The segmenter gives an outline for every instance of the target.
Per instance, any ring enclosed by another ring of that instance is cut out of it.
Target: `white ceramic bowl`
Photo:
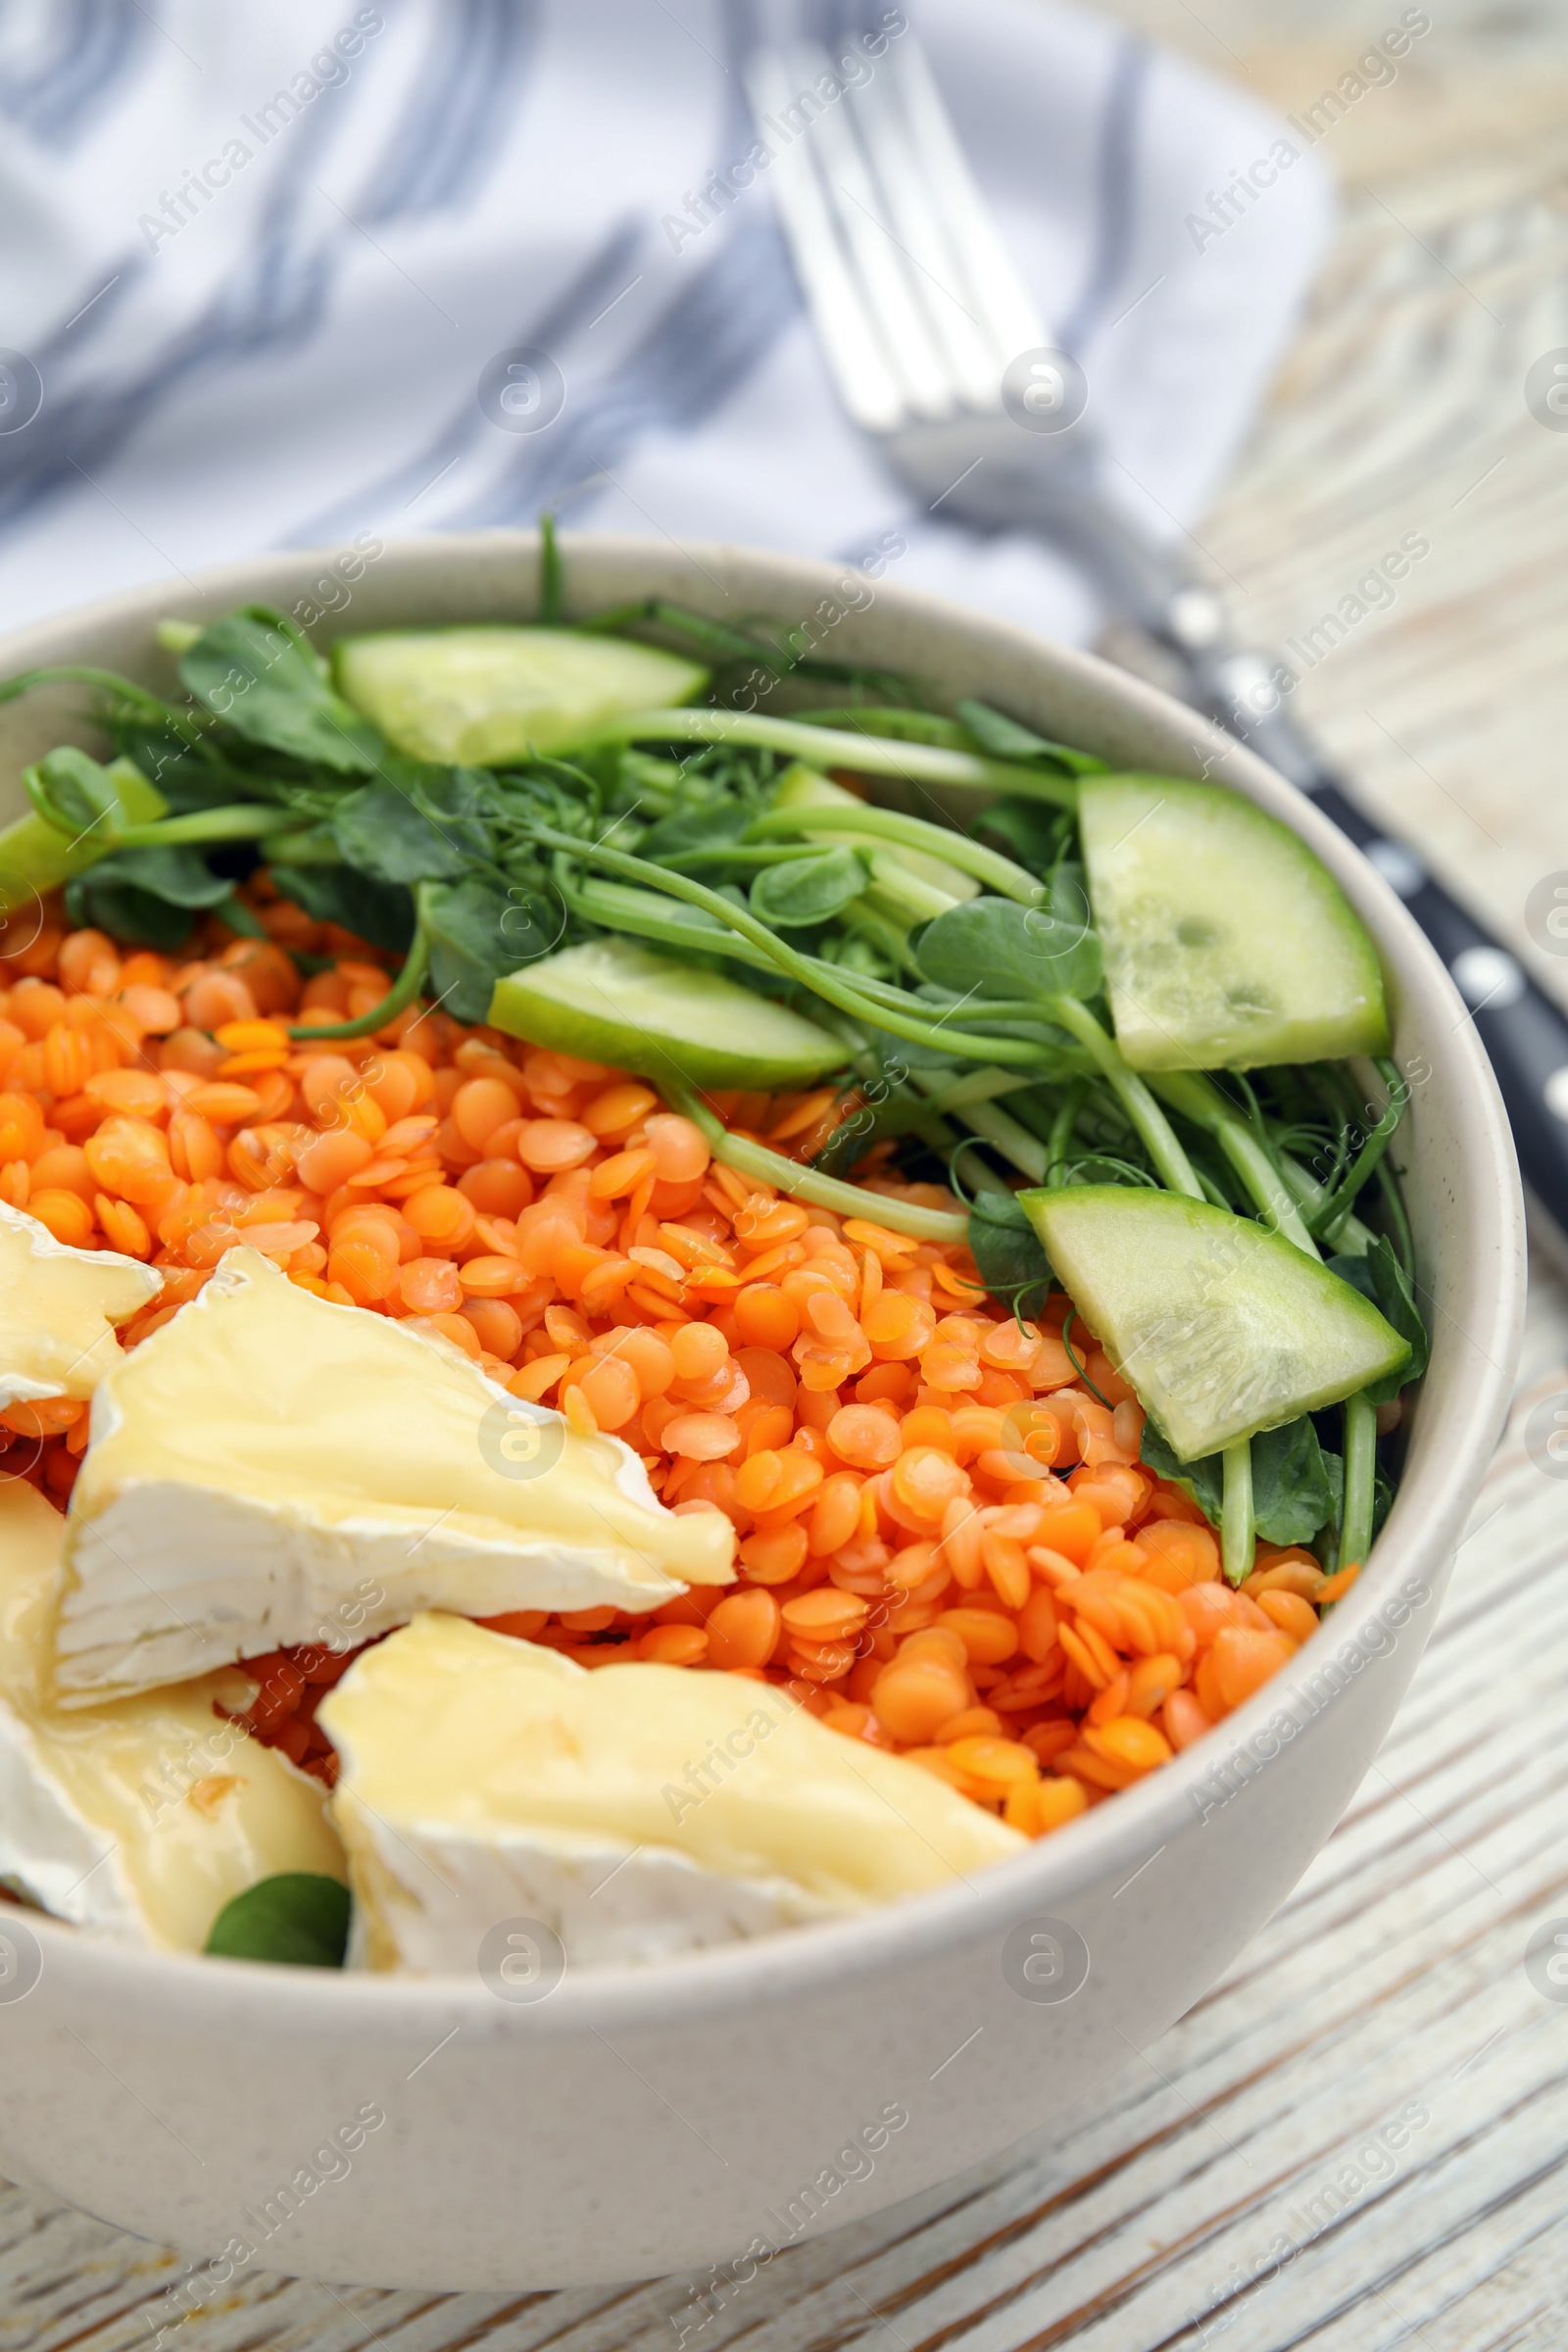
[[[941,604],[809,563],[719,547],[567,539],[565,578],[575,614],[659,592],[718,616],[807,624],[830,651],[916,673],[944,700],[972,694],[1125,766],[1218,775],[1296,827],[1336,874],[1377,940],[1391,986],[1398,1062],[1418,1078],[1401,1156],[1435,1341],[1397,1500],[1368,1568],[1318,1638],[1209,1740],[1009,1865],[879,1913],[656,1967],[571,1976],[537,2006],[503,2003],[473,1975],[418,1983],[135,1954],[37,1919],[41,1974],[24,1998],[0,1999],[0,2169],[118,2225],[214,2259],[183,2291],[182,2309],[213,2301],[247,2263],[333,2280],[451,2289],[549,2287],[732,2263],[739,2280],[774,2247],[906,2197],[1033,2132],[1189,2008],[1281,1901],[1336,1824],[1410,1681],[1506,1405],[1523,1296],[1522,1213],[1513,1152],[1491,1071],[1454,989],[1394,894],[1328,824],[1268,768],[1173,702],[1100,662]],[[419,540],[381,552],[349,586],[330,553],[272,556],[116,599],[34,628],[0,645],[0,675],[68,659],[170,682],[151,631],[163,612],[212,618],[244,599],[328,616],[322,631],[527,616],[536,609],[532,533]],[[36,696],[0,710],[0,775],[11,814],[22,764],[61,738],[79,696]]]

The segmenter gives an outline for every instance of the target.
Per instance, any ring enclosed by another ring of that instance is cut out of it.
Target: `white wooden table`
[[[1532,1929],[1568,1909],[1568,1826],[1560,1731],[1568,1675],[1568,1487],[1535,1466],[1518,1436],[1528,1406],[1568,1385],[1568,1296],[1544,1273],[1535,1287],[1518,1407],[1412,1694],[1348,1817],[1291,1901],[1210,1996],[1086,2105],[1054,2141],[782,2257],[685,2341],[689,2352],[811,2352],[858,2340],[893,2352],[1008,2352],[1070,2343],[1076,2352],[1384,2351],[1555,2352],[1568,2338],[1568,2010],[1536,1991],[1522,1963]],[[1202,542],[1258,636],[1281,640],[1313,621],[1407,528],[1431,537],[1432,558],[1302,685],[1301,707],[1394,829],[1404,829],[1568,1003],[1568,960],[1544,954],[1524,925],[1530,888],[1568,861],[1560,769],[1568,725],[1562,548],[1568,532],[1568,435],[1544,431],[1525,411],[1521,384],[1531,360],[1568,340],[1568,17],[1557,0],[1434,0],[1434,24],[1391,89],[1374,92],[1333,137],[1347,192],[1340,242],[1274,405]],[[257,2274],[170,2340],[181,2352],[672,2352],[697,2280],[522,2298],[338,2291]],[[113,2352],[153,2343],[146,2315],[174,2272],[174,2257],[14,2191],[0,2191],[0,2352]],[[1115,0],[1120,12],[1294,111],[1337,78],[1397,9],[1338,0]],[[1396,2158],[1356,2164],[1368,2134],[1408,2109],[1425,2115]]]

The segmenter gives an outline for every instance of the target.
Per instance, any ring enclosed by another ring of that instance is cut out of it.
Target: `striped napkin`
[[[1330,214],[1326,177],[1312,156],[1251,178],[1283,129],[1250,96],[1094,14],[1038,0],[865,0],[864,14],[827,0],[276,0],[260,10],[213,0],[10,0],[0,27],[0,626],[158,576],[177,609],[196,610],[183,574],[252,550],[529,521],[548,507],[576,528],[748,542],[852,562],[1068,639],[1088,639],[1099,620],[1091,592],[1051,551],[1020,535],[984,538],[912,504],[838,412],[798,295],[744,93],[743,63],[759,41],[822,40],[854,79],[915,24],[1003,228],[1054,334],[1090,370],[1099,422],[1131,495],[1163,531],[1197,520],[1243,441],[1320,256]],[[1248,174],[1249,202],[1221,201]]]

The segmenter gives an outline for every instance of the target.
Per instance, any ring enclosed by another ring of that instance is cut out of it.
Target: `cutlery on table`
[[[1113,612],[1139,628],[1177,663],[1187,699],[1280,770],[1341,827],[1399,894],[1448,968],[1494,1066],[1533,1205],[1549,1219],[1540,1236],[1554,1254],[1568,1257],[1568,1018],[1405,845],[1365,814],[1288,710],[1277,658],[1235,638],[1218,595],[1116,498],[1107,456],[1083,415],[1089,388],[1072,354],[1056,350],[999,235],[922,51],[909,32],[888,49],[871,77],[821,111],[776,154],[768,175],[822,353],[846,412],[876,442],[891,469],[928,505],[983,530],[1036,530],[1078,562]],[[757,118],[783,120],[832,64],[824,50],[757,51],[746,74]]]

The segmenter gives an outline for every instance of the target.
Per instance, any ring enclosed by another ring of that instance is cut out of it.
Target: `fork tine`
[[[995,400],[997,374],[1019,352],[1045,345],[1049,339],[1035,304],[996,231],[987,205],[975,181],[928,62],[913,33],[907,33],[887,56],[920,175],[932,207],[944,222],[967,291],[966,307],[985,323],[997,357],[989,391]]]
[[[868,318],[803,137],[777,150],[769,175],[784,230],[827,365],[847,411],[863,428],[880,433],[895,430],[905,417],[905,398],[890,360]],[[748,92],[760,124],[789,106],[793,96],[788,71],[778,53],[761,49],[752,56],[746,70]]]
[[[859,124],[850,113],[854,92],[822,110],[800,144],[809,148],[819,184],[851,261],[861,301],[871,315],[908,410],[929,417],[943,416],[954,407],[955,389],[914,287],[907,259],[882,221],[883,208],[858,134]],[[805,44],[791,54],[790,65],[800,89],[808,89],[833,70],[825,51]]]
[[[1006,360],[996,356],[988,322],[970,307],[973,299],[961,262],[931,200],[921,162],[891,75],[884,71],[856,92],[859,130],[882,195],[887,232],[906,254],[924,313],[959,397],[981,409],[995,404],[999,374]]]

